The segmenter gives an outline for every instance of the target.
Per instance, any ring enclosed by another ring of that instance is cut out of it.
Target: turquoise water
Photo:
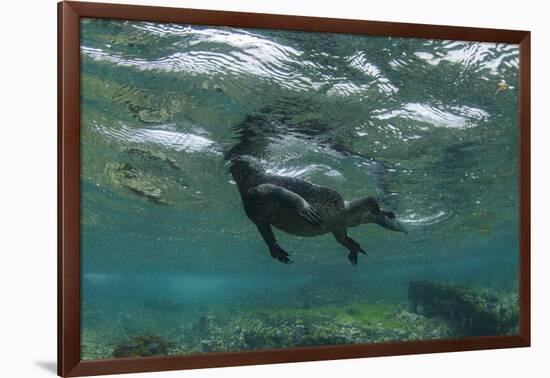
[[[428,339],[517,332],[517,323],[491,331],[472,327],[480,313],[467,311],[456,320],[456,311],[428,311],[429,304],[411,305],[409,282],[424,281],[468,291],[484,309],[490,301],[501,313],[517,312],[518,242],[518,47],[514,45],[301,32],[98,20],[82,20],[81,42],[82,228],[82,358],[90,359],[318,345]],[[252,222],[246,216],[226,158],[230,154],[247,155],[269,173],[300,178],[337,190],[346,201],[369,194],[394,213],[410,234],[398,233],[370,224],[347,230],[369,252],[354,266],[346,259],[347,251],[330,234],[306,239],[276,231],[277,240],[295,262],[288,266],[273,259]]]

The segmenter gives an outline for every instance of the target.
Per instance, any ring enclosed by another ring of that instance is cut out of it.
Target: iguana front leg
[[[268,247],[273,258],[275,258],[282,262],[286,264],[293,263],[289,258],[289,254],[280,247],[277,242],[270,225],[266,223],[256,224],[256,225],[261,235]]]
[[[286,203],[295,209],[298,215],[302,217],[307,222],[315,226],[322,226],[322,220],[320,215],[315,208],[308,203],[303,197],[283,187],[271,184],[262,184],[248,190],[247,195],[253,198],[259,199],[262,202],[273,200],[278,200]]]
[[[276,240],[270,225],[271,218],[269,209],[274,206],[280,206],[284,204],[291,208],[295,209],[296,213],[307,222],[312,225],[321,227],[322,223],[321,217],[317,211],[301,196],[283,187],[271,184],[262,184],[250,189],[246,192],[245,207],[247,214],[256,225],[261,235],[268,247],[272,256],[285,264],[291,263],[288,253],[279,246]]]

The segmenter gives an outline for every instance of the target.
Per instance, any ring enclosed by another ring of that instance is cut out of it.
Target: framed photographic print
[[[106,4],[63,2],[59,4],[59,215],[59,376],[73,376],[528,346],[530,342],[530,33],[519,31]]]

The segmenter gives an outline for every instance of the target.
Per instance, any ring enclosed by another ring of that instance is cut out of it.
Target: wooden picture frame
[[[58,6],[58,375],[63,376],[77,376],[244,365],[339,359],[499,348],[526,347],[530,345],[530,31],[521,31],[352,20],[173,8],[76,2],[60,2]],[[394,342],[390,343],[325,346],[239,352],[211,353],[163,357],[133,358],[93,361],[82,361],[80,357],[80,120],[80,18],[98,18],[274,29],[361,34],[386,36],[510,43],[519,44],[520,54],[519,124],[520,128],[520,171],[519,238],[520,242],[519,283],[520,311],[519,336],[503,336],[471,337],[458,339]]]

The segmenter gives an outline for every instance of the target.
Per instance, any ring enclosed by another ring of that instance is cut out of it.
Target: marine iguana
[[[331,188],[313,184],[302,179],[268,174],[246,158],[236,158],[231,161],[230,171],[238,187],[247,216],[253,221],[268,247],[272,257],[286,264],[291,263],[288,253],[280,247],[272,231],[272,226],[290,234],[309,237],[321,235],[331,232],[339,243],[349,250],[348,259],[353,265],[357,265],[358,253],[366,254],[362,247],[346,233],[348,228],[368,223],[374,223],[391,230],[407,233],[401,223],[397,221],[394,213],[380,208],[379,204],[373,197],[367,196],[355,199],[346,204],[340,194]]]

